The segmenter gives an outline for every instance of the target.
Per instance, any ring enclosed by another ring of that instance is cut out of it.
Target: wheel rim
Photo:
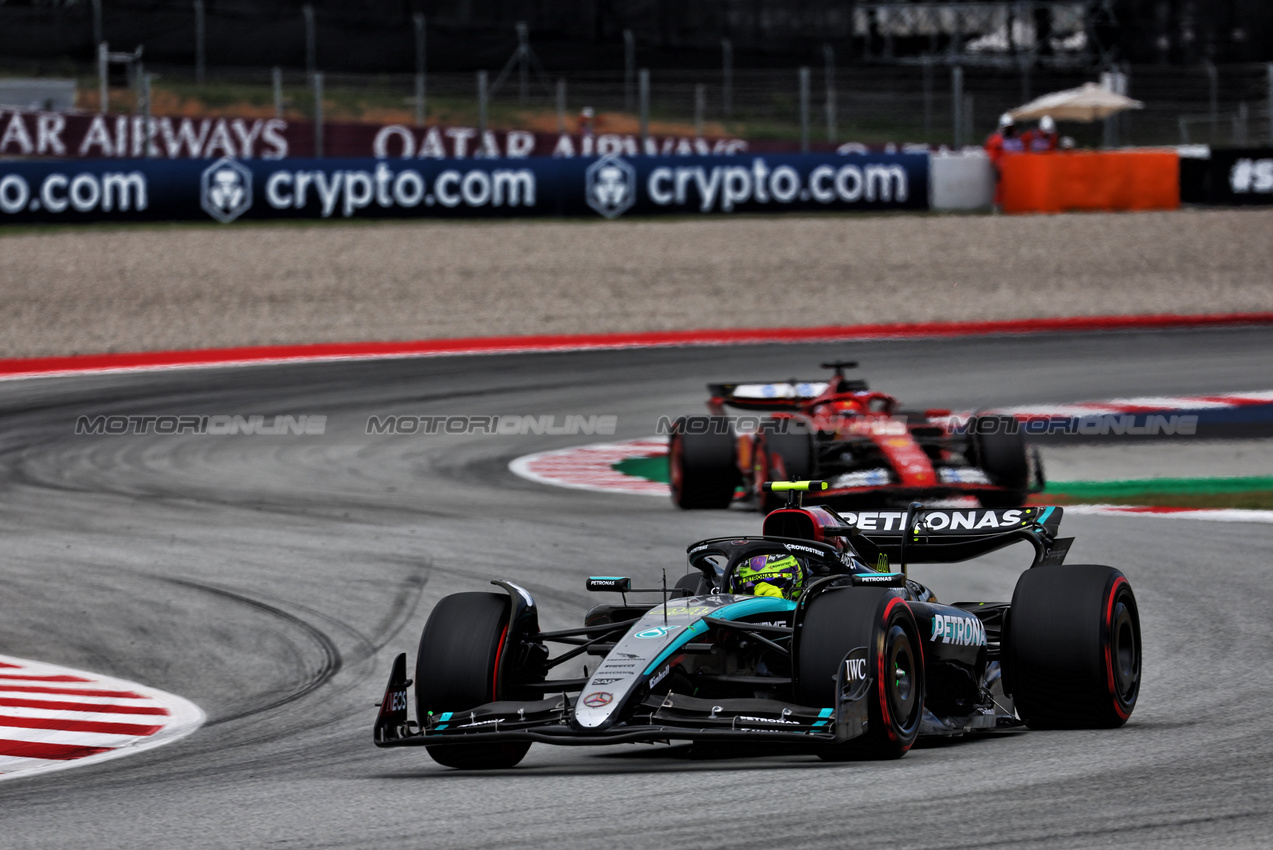
[[[1111,659],[1117,696],[1125,703],[1130,702],[1134,696],[1139,677],[1140,660],[1133,617],[1127,605],[1121,599],[1114,608],[1111,626]]]
[[[888,700],[891,711],[899,726],[908,727],[915,709],[918,692],[915,657],[910,637],[900,625],[893,625],[889,631],[886,643],[886,665]]]

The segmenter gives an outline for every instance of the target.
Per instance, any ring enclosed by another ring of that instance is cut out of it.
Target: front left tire
[[[925,696],[925,673],[919,631],[912,612],[896,589],[868,588],[838,588],[826,591],[811,601],[800,628],[796,652],[797,700],[807,706],[834,706],[836,677],[845,656],[857,647],[867,646],[867,668],[874,680],[874,689],[868,697],[868,727],[864,736],[829,747],[818,754],[823,760],[838,761],[859,757],[896,760],[908,751],[918,736]]]

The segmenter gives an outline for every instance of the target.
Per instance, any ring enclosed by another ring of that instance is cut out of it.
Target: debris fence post
[[[835,56],[833,48],[828,44],[823,44],[826,81],[825,102],[825,116],[828,142],[834,144],[837,137],[837,114],[835,76]]]
[[[98,42],[97,49],[98,107],[97,112],[106,113],[111,106],[111,83],[109,83],[109,75],[111,75],[111,66],[107,57],[107,53],[111,52],[111,47],[104,42]],[[1273,79],[1273,74],[1270,74],[1270,79]]]
[[[557,122],[558,134],[563,136],[566,132],[567,89],[566,78],[562,77],[557,79],[556,92]]]
[[[426,114],[426,19],[423,13],[415,13],[413,19],[415,36],[416,60],[415,89],[414,95],[415,113],[415,122],[417,126],[423,126]]]
[[[316,41],[314,7],[307,2],[302,9],[304,18],[306,45],[306,60],[307,74],[312,77],[317,71]]]
[[[731,39],[726,38],[721,40],[722,54],[722,110],[725,118],[731,118],[733,113],[733,51]]]
[[[193,0],[195,19],[196,61],[196,81],[201,87],[206,81],[206,48],[205,9],[204,0]]]
[[[1268,136],[1269,144],[1273,146],[1273,62],[1267,65],[1267,82],[1268,116],[1269,122],[1268,131]]]
[[[703,84],[695,84],[694,111],[694,133],[696,138],[702,138],[703,134],[703,129],[706,98],[706,86]]]
[[[529,96],[529,45],[528,24],[524,21],[517,21],[515,27],[518,40],[518,82],[519,104],[524,107],[528,104]]]
[[[927,142],[932,142],[934,102],[933,93],[933,57],[926,57],[922,67],[923,77],[924,123],[924,137]]]
[[[275,113],[276,118],[282,119],[284,114],[283,80],[281,67],[275,66],[272,71],[273,94]]]
[[[139,84],[141,93],[143,138],[142,142],[144,159],[153,157],[151,142],[152,128],[151,90],[153,75],[148,73],[142,73]]]
[[[312,83],[314,102],[313,114],[314,126],[314,139],[315,157],[320,158],[324,157],[323,117],[323,73],[315,71],[312,76]]]
[[[801,153],[807,153],[809,148],[809,127],[810,71],[808,66],[800,66],[799,72],[800,149]]]
[[[650,74],[648,68],[640,68],[638,76],[640,122],[640,141],[642,154],[648,153],[647,149],[649,140],[649,112]]]
[[[623,33],[624,45],[624,111],[630,114],[634,107],[634,91],[636,71],[635,60],[635,39],[632,29],[625,29]]]

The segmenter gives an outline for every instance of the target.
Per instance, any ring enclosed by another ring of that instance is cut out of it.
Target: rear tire
[[[509,622],[509,600],[504,594],[471,592],[450,595],[439,601],[430,616],[423,631],[418,652],[415,679],[416,706],[422,725],[427,712],[458,712],[497,700],[502,696],[497,678],[497,663]],[[519,763],[529,750],[530,742],[491,742],[455,744],[430,744],[425,747],[435,761],[449,767],[474,770],[510,768]]]
[[[918,734],[925,696],[925,674],[919,632],[913,614],[898,591],[882,588],[841,588],[825,592],[811,601],[799,632],[796,657],[798,683],[797,700],[808,707],[827,707],[835,704],[836,677],[844,657],[856,647],[868,646],[867,665],[875,679],[875,689],[868,697],[869,719],[867,733],[846,743],[828,747],[818,754],[823,760],[837,761],[858,757],[893,759],[901,757],[911,748]]]
[[[669,481],[674,504],[683,509],[721,509],[730,507],[739,478],[736,462],[736,449],[733,435],[724,417],[695,416],[679,418],[675,423],[669,444]]]
[[[1138,695],[1141,675],[1141,636],[1137,605],[1130,584],[1119,570],[1100,565],[1064,565],[1030,568],[1018,580],[1005,629],[1004,644],[1004,683],[1013,697],[1018,714],[1031,728],[1110,728],[1121,726],[1132,715]]]
[[[812,435],[800,433],[771,433],[764,435],[760,451],[764,459],[763,480],[772,481],[794,481],[807,480],[812,477],[815,464]],[[758,480],[756,489],[760,496],[760,508],[766,513],[781,508],[785,503],[784,497],[764,492]]]
[[[1014,417],[1003,415],[979,416],[970,423],[977,464],[986,474],[992,483],[1007,490],[1003,492],[985,493],[979,498],[983,507],[990,508],[1011,507],[1023,504],[1029,490],[1029,467],[1026,443]]]

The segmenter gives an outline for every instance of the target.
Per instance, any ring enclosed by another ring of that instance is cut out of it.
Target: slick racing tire
[[[426,712],[461,711],[497,700],[502,696],[497,679],[497,663],[507,631],[509,616],[509,601],[505,594],[469,592],[445,596],[433,610],[423,630],[418,653],[414,685],[417,709],[423,722]],[[529,750],[530,742],[489,742],[457,744],[428,744],[425,749],[436,762],[449,767],[472,770],[510,768],[519,763]]]
[[[675,423],[669,444],[669,481],[674,504],[683,509],[721,509],[730,507],[739,478],[736,461],[734,436],[725,417],[696,416],[679,418]]]
[[[1141,679],[1141,634],[1136,601],[1130,584],[1119,570],[1099,565],[1040,566],[1026,571],[1018,580],[1004,630],[1003,647],[1004,688],[1012,695],[1018,715],[1032,728],[1111,728],[1125,724],[1135,707]]]
[[[759,442],[757,451],[762,460],[762,469],[766,471],[761,477],[763,481],[798,481],[812,479],[815,464],[812,435],[803,433],[768,433],[763,436],[763,442]],[[766,513],[782,507],[785,503],[785,498],[779,494],[764,493],[758,480],[756,487],[760,496],[759,505],[762,511]]]
[[[901,758],[911,747],[918,736],[925,696],[925,675],[920,636],[914,616],[898,591],[885,588],[836,588],[820,594],[810,602],[796,637],[797,701],[811,707],[835,706],[836,678],[844,658],[855,648],[867,646],[867,669],[874,682],[868,697],[868,729],[864,735],[844,743],[828,747],[818,754],[823,760],[836,761],[860,757],[886,759]]]
[[[1004,415],[977,416],[970,424],[976,463],[993,483],[1006,491],[981,494],[980,500],[984,508],[1012,507],[1023,504],[1029,490],[1029,465],[1025,440],[1013,417]]]

